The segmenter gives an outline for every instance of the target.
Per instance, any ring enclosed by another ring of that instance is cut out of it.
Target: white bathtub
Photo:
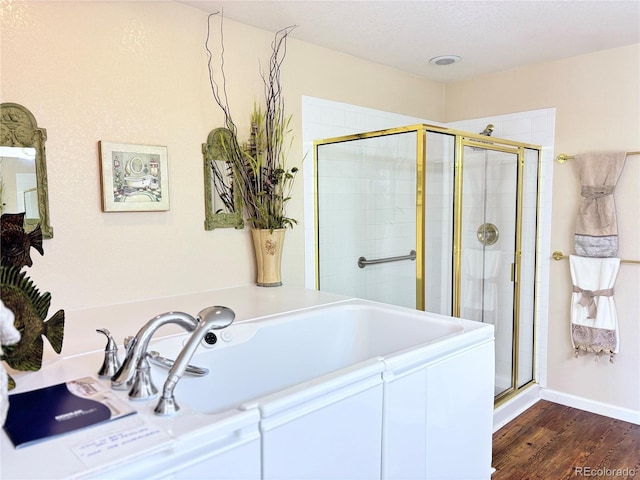
[[[185,375],[176,386],[176,400],[202,413],[216,413],[325,375],[372,360],[379,361],[407,350],[426,345],[463,333],[465,329],[460,321],[437,316],[425,317],[422,313],[406,310],[393,311],[386,307],[372,302],[355,301],[347,303],[320,307],[292,314],[284,314],[233,324],[218,335],[218,342],[211,347],[204,343],[190,362],[196,366],[208,368],[211,372],[204,378]],[[166,357],[175,358],[187,337],[170,339],[153,344],[153,349]],[[154,366],[152,376],[160,388],[166,376],[166,370]]]
[[[246,296],[247,288],[195,295],[192,308],[182,299],[171,299],[181,311],[198,311],[207,304],[227,305],[238,313],[236,323],[219,333],[214,347],[201,346],[190,363],[211,369],[206,377],[183,376],[174,391],[181,410],[174,417],[159,417],[152,414],[156,401],[133,403],[139,414],[17,450],[2,433],[0,477],[10,479],[45,478],[125,478],[257,480],[324,480],[354,478],[361,480],[432,479],[490,479],[493,398],[493,328],[488,325],[354,299],[335,301],[335,296],[302,292],[303,306],[284,312],[282,305],[292,303],[286,289],[255,289],[253,297]],[[19,392],[95,373],[102,360],[102,350],[48,361],[41,371],[22,375],[18,380]],[[150,437],[83,459],[78,453],[85,445],[110,441],[113,435],[143,428],[151,432]],[[103,316],[83,313],[73,325],[72,339],[93,338],[95,323],[114,316],[114,309],[106,309]],[[160,337],[149,346],[163,356],[175,358],[189,334]],[[123,317],[116,327],[132,334],[145,322]],[[151,372],[157,387],[161,390],[167,371],[154,365]],[[244,301],[249,298],[254,301],[249,315]],[[115,393],[126,400],[126,392]]]

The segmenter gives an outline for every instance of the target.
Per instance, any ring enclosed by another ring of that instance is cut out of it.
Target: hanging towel
[[[575,250],[578,255],[593,257],[616,257],[618,250],[618,234],[615,203],[613,193],[626,159],[626,152],[601,152],[576,155],[575,160],[581,183],[581,202],[576,220],[575,235]]]
[[[581,351],[596,353],[596,360],[600,353],[610,354],[610,359],[613,363],[613,355],[618,352],[619,342],[617,314],[613,296],[615,281],[618,273],[620,262],[620,258],[593,258],[570,255],[570,267],[573,290],[571,302],[571,332],[572,342],[576,356]]]

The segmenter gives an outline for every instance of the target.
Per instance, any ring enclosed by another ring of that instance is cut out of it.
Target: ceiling
[[[439,82],[453,82],[525,65],[551,61],[640,42],[640,2],[616,0],[450,0],[394,1],[286,0],[272,1],[226,0],[192,0],[180,2],[212,13],[223,10],[225,18],[274,32],[290,25],[299,25],[289,37],[337,51]],[[460,62],[444,66],[430,65],[428,60],[439,55],[456,55],[462,58]]]

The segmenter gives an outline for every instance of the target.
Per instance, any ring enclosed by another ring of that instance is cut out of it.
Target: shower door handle
[[[516,263],[512,263],[511,266],[511,282],[516,282],[517,276],[517,265]]]

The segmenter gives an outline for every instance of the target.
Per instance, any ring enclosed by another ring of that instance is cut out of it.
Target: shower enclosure
[[[538,189],[541,147],[487,136],[423,124],[315,141],[316,205],[316,280],[317,289],[494,324],[496,339],[496,403],[503,401],[534,381],[534,346]]]

